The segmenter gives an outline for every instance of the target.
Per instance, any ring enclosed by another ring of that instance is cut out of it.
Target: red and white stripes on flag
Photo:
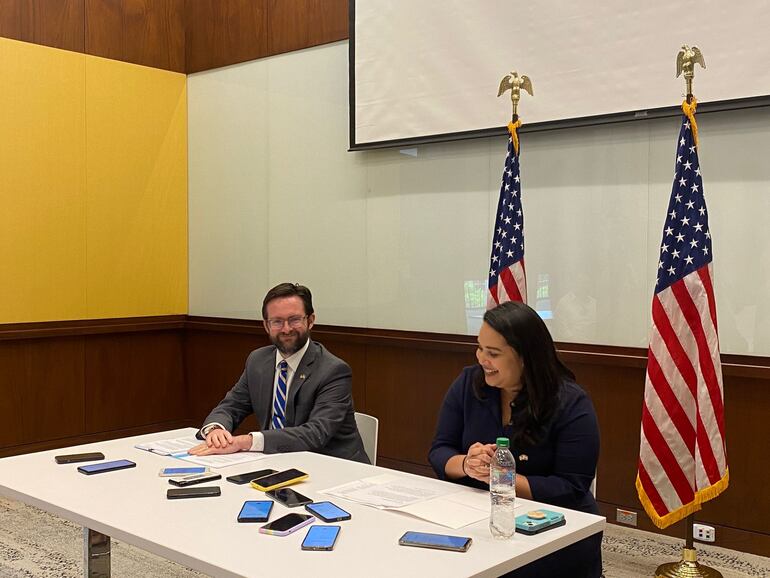
[[[518,121],[508,125],[510,136],[502,177],[490,258],[490,267],[488,283],[489,293],[487,303],[487,310],[507,301],[520,301],[526,303],[527,295],[524,262],[524,224],[521,194],[519,160],[519,141],[516,129],[522,124]]]
[[[729,478],[726,455],[722,376],[712,275],[712,245],[697,153],[696,103],[683,105],[684,115],[678,143],[676,170],[660,252],[656,290],[652,304],[652,320],[642,420],[639,464],[636,485],[640,500],[651,519],[658,527],[664,528],[700,509],[702,503],[715,497],[727,487]]]

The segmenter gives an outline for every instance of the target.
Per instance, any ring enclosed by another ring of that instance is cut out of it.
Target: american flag
[[[503,172],[491,251],[488,286],[489,292],[487,307],[488,309],[507,301],[520,301],[526,303],[526,279],[524,265],[524,229],[519,166],[519,147],[513,145],[516,126],[512,125],[508,127],[511,133],[508,143],[508,149]]]
[[[652,303],[652,324],[642,416],[640,454],[636,485],[640,500],[653,523],[662,529],[701,509],[702,503],[717,496],[728,486],[728,471],[726,457],[722,377],[712,276],[712,244],[697,151],[697,129],[694,105],[683,104],[684,114],[678,142],[674,181],[661,243],[655,292]]]

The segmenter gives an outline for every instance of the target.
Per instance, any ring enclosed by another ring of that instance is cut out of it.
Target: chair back
[[[359,412],[355,412],[355,418],[358,430],[362,439],[365,451],[372,465],[376,465],[379,420],[375,417]]]

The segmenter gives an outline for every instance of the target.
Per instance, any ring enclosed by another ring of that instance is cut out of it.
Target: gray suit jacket
[[[275,370],[276,348],[272,345],[253,351],[247,359],[245,369],[239,380],[202,423],[218,422],[232,433],[249,414],[254,413],[264,436],[264,453],[277,453],[299,451],[311,451],[361,462],[369,463],[355,421],[352,394],[352,371],[346,363],[332,354],[320,344],[312,340],[291,382],[287,401],[285,428],[280,430],[269,429],[271,416]]]

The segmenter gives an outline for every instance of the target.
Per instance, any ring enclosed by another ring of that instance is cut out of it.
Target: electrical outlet
[[[625,510],[618,508],[616,511],[616,522],[632,526],[637,526],[637,513],[633,511]]]
[[[695,523],[693,526],[693,538],[700,541],[705,542],[715,542],[715,528],[711,526]]]

